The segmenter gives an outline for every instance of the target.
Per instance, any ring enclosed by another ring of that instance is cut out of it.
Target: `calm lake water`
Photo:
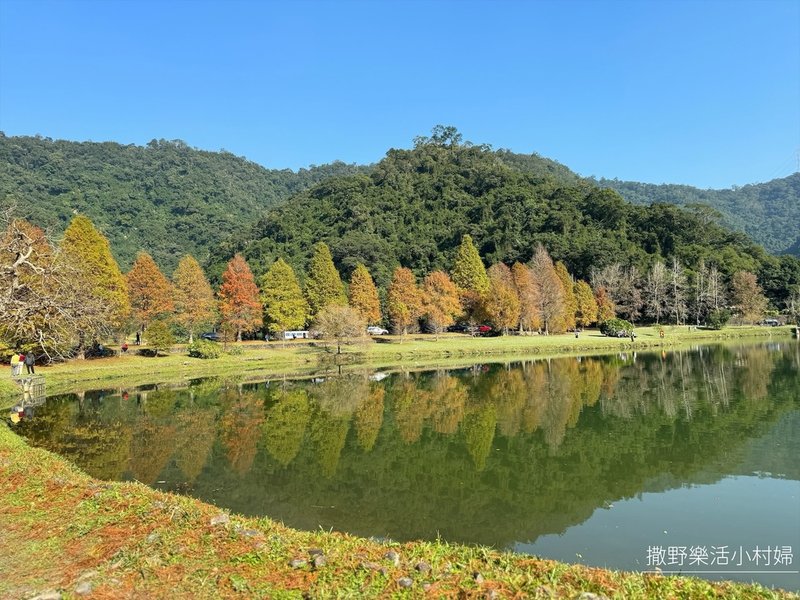
[[[324,528],[395,540],[433,539],[482,544],[573,562],[624,569],[693,572],[709,578],[755,581],[796,591],[800,585],[800,344],[788,341],[768,344],[700,347],[690,351],[557,359],[422,372],[349,375],[245,384],[220,380],[195,381],[185,389],[115,389],[52,397],[42,405],[25,411],[15,429],[33,444],[60,453],[100,479],[139,480],[157,488],[187,494],[246,515],[267,515],[299,529]]]

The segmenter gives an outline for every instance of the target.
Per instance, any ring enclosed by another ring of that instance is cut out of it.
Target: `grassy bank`
[[[487,549],[432,542],[385,544],[338,533],[295,531],[266,518],[254,519],[229,515],[203,502],[156,491],[140,484],[95,481],[68,462],[44,450],[30,448],[4,425],[0,425],[0,547],[7,549],[0,564],[0,598],[27,598],[50,591],[51,597],[136,598],[280,598],[441,597],[500,598],[505,597],[574,598],[588,592],[614,598],[798,598],[791,594],[755,586],[646,574],[632,574],[575,566]]]
[[[37,373],[46,376],[48,394],[122,385],[131,386],[156,383],[178,383],[195,378],[221,376],[248,379],[309,374],[321,370],[360,365],[370,369],[440,367],[454,366],[476,361],[491,361],[662,348],[666,350],[688,347],[693,344],[745,339],[784,339],[791,335],[790,327],[729,327],[719,331],[692,329],[685,327],[664,327],[665,336],[661,339],[658,327],[638,328],[636,341],[605,337],[595,330],[587,330],[576,337],[572,334],[545,336],[472,337],[460,334],[446,334],[436,339],[433,335],[387,336],[344,346],[341,355],[335,355],[335,349],[324,344],[301,341],[287,342],[248,342],[230,345],[229,349],[240,349],[238,354],[224,353],[218,358],[206,360],[188,357],[183,347],[177,347],[168,355],[155,358],[136,355],[132,348],[127,355],[95,360],[78,360],[37,368]],[[0,408],[11,406],[18,398],[17,388],[6,379],[0,387]]]

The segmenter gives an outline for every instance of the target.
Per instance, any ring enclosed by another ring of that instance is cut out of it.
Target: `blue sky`
[[[0,0],[0,129],[8,135],[41,135],[54,138],[143,144],[154,138],[179,139],[204,150],[224,149],[271,168],[294,168],[336,160],[363,163],[379,161],[388,148],[410,147],[415,136],[428,134],[435,124],[455,125],[467,140],[556,159],[581,174],[659,183],[683,183],[705,187],[728,187],[785,176],[796,170],[800,145],[800,0],[627,2],[528,2],[368,1],[266,2],[132,1],[56,2]]]

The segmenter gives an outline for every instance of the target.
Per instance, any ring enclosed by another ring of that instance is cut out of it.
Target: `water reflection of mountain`
[[[152,390],[127,396],[92,394],[52,399],[33,419],[17,426],[32,442],[69,456],[93,474],[104,478],[134,478],[153,485],[156,481],[246,514],[265,514],[302,529],[322,527],[398,539],[442,537],[449,540],[502,545],[560,531],[587,518],[599,507],[657,486],[714,480],[728,474],[770,470],[780,464],[786,476],[797,478],[797,466],[786,464],[797,449],[798,376],[796,343],[780,347],[702,348],[694,352],[537,361],[514,365],[493,365],[455,371],[395,374],[377,383],[361,376],[332,378],[319,383],[299,382],[239,385],[204,382],[184,390]],[[791,435],[792,447],[774,446]]]

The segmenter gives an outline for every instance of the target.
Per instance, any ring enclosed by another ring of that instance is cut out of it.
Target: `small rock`
[[[431,567],[427,562],[421,561],[415,565],[414,569],[420,573],[426,573],[430,572],[431,568]]]
[[[399,566],[400,562],[400,558],[398,553],[394,551],[389,551],[385,553],[383,558],[392,562],[395,567]]]
[[[413,584],[413,582],[411,578],[407,577],[402,577],[397,580],[398,585],[403,588],[410,588]]]
[[[483,583],[484,579],[482,575],[478,572],[474,572],[473,575],[473,580],[477,583],[479,584]]]
[[[91,579],[97,576],[97,571],[95,570],[89,570],[91,571],[87,571],[80,575],[78,579],[79,582],[82,581],[86,580]]]
[[[315,569],[318,569],[323,567],[327,565],[327,560],[325,556],[320,554],[313,557],[313,565]]]
[[[230,516],[226,513],[221,513],[211,519],[210,524],[212,526],[224,525],[230,523]]]
[[[309,550],[309,555],[312,557],[318,556],[324,554],[323,550],[322,550],[318,548],[314,548],[314,549]]]
[[[305,567],[307,565],[307,561],[302,559],[294,559],[289,562],[289,566],[296,569]]]
[[[380,567],[378,570],[378,571],[382,576],[387,577],[388,575],[388,569],[385,567]]]
[[[161,536],[158,532],[152,532],[147,536],[146,541],[147,544],[152,544],[159,540]]]
[[[57,591],[53,590],[49,590],[30,599],[31,600],[61,600],[61,593]]]
[[[85,581],[75,586],[75,593],[81,596],[86,595],[91,593],[93,587],[90,581]]]
[[[422,589],[424,592],[428,592],[431,590],[432,586],[432,584],[427,582],[422,584]]]
[[[248,537],[259,537],[262,535],[260,531],[253,529],[247,529],[242,531],[242,535]]]

